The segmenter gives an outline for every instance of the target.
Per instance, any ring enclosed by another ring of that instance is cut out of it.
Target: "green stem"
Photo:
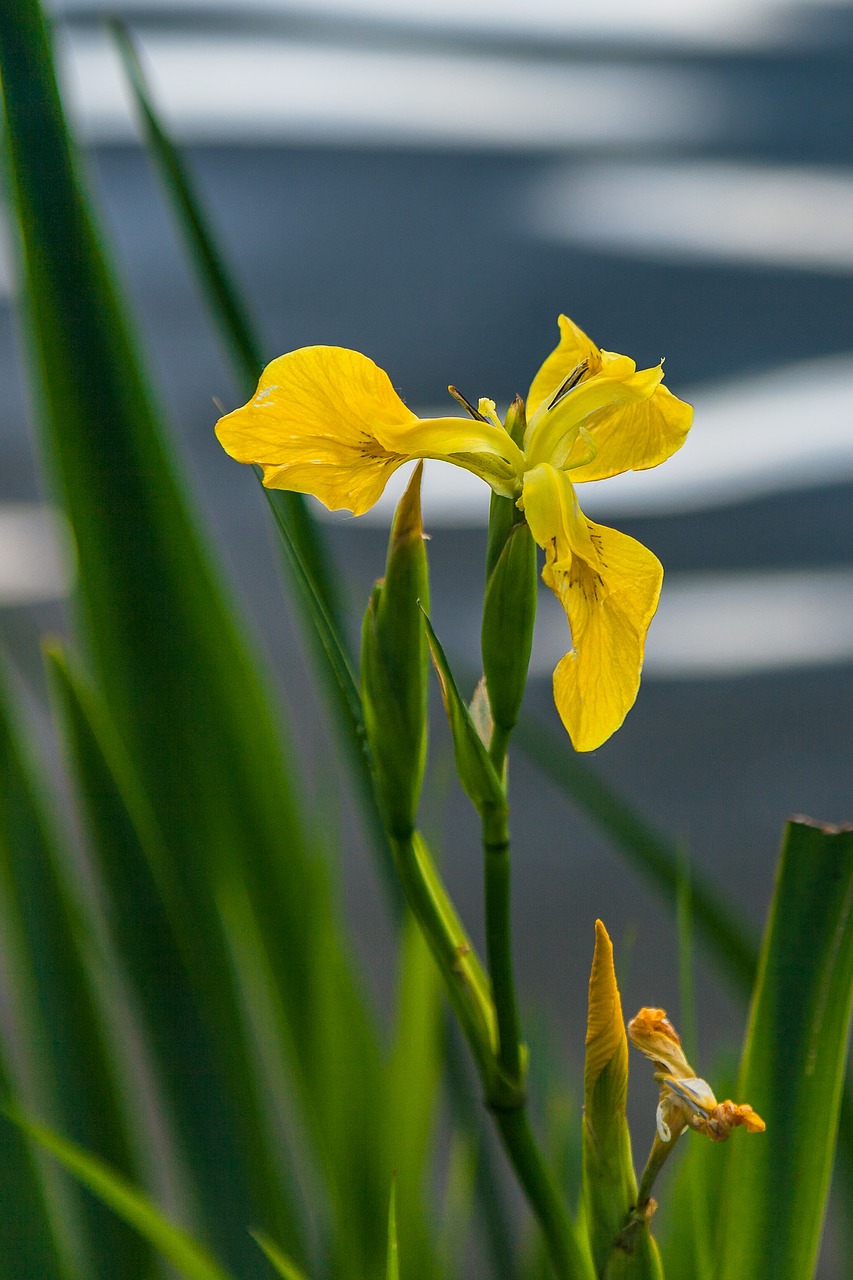
[[[452,1005],[472,1051],[485,1094],[516,1176],[542,1229],[557,1280],[592,1280],[591,1263],[583,1252],[553,1176],[547,1168],[529,1126],[524,1106],[517,1027],[512,1042],[517,1056],[515,1071],[507,1076],[498,1057],[497,1017],[484,973],[434,867],[422,837],[415,831],[393,839],[395,860],[407,901],[420,925],[442,973]],[[504,830],[503,851],[498,856],[504,870],[495,882],[501,884],[502,920],[508,922],[508,842],[505,837],[506,814],[495,820],[495,831]],[[503,956],[509,957],[509,930],[503,929]],[[508,989],[514,1006],[514,993],[510,968]]]
[[[506,807],[486,809],[483,814],[484,880],[487,959],[498,1026],[498,1059],[501,1072],[515,1092],[523,1099],[523,1078],[518,1011],[513,969],[511,935],[511,878],[509,833]]]
[[[558,1280],[580,1280],[592,1276],[592,1264],[581,1248],[563,1199],[551,1172],[545,1163],[529,1124],[528,1118],[522,1106],[512,1110],[494,1112],[496,1123],[513,1169],[542,1230],[550,1259]]]

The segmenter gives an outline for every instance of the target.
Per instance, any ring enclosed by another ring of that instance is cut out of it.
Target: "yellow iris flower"
[[[521,447],[514,442],[497,415],[493,401],[481,400],[471,420],[456,417],[420,419],[402,402],[387,375],[367,357],[347,349],[325,346],[303,348],[277,358],[266,367],[252,401],[219,420],[216,433],[225,450],[238,461],[260,465],[265,486],[312,494],[330,508],[362,514],[378,500],[392,472],[416,457],[445,460],[479,475],[497,493],[515,500],[546,557],[543,578],[566,610],[573,645],[554,672],[555,703],[577,751],[594,750],[621,725],[638,692],[646,631],[658,603],[663,571],[656,557],[633,538],[588,520],[579,507],[574,484],[659,465],[682,445],[692,420],[692,409],[662,386],[662,365],[639,372],[630,358],[599,349],[574,323],[561,315],[559,343],[533,379],[526,402],[527,424]]]

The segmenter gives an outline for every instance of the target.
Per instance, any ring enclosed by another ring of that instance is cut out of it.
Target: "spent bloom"
[[[628,1025],[628,1034],[632,1043],[657,1066],[655,1077],[661,1085],[657,1116],[657,1132],[661,1142],[669,1143],[688,1127],[704,1134],[715,1142],[725,1141],[736,1127],[743,1126],[750,1133],[764,1132],[765,1123],[749,1104],[736,1104],[729,1100],[718,1103],[709,1084],[697,1076],[685,1057],[679,1037],[663,1009],[642,1008]]]
[[[633,538],[585,518],[574,485],[660,464],[681,446],[692,422],[692,409],[662,386],[663,364],[640,371],[629,357],[599,349],[570,319],[559,317],[560,342],[540,368],[528,390],[524,438],[517,444],[501,421],[492,400],[481,399],[469,417],[418,418],[400,399],[387,374],[365,355],[329,345],[302,348],[275,359],[265,368],[252,401],[219,420],[216,433],[225,450],[238,461],[261,466],[265,486],[312,494],[331,509],[346,509],[361,515],[378,500],[391,474],[405,462],[419,458],[441,459],[475,473],[497,493],[515,501],[545,555],[544,580],[561,601],[571,629],[572,647],[554,670],[555,705],[577,750],[594,750],[620,726],[638,693],[646,631],[659,601],[663,570],[656,557]]]

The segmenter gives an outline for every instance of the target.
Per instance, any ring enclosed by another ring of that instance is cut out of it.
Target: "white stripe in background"
[[[696,406],[695,423],[684,447],[661,467],[578,486],[582,509],[593,518],[607,520],[629,515],[652,514],[666,515],[724,506],[777,492],[789,491],[853,478],[853,356],[839,356],[783,368],[777,372],[736,380],[717,388],[703,387],[693,396],[688,389],[676,389]],[[427,524],[435,528],[485,525],[488,515],[488,488],[474,476],[444,463],[427,462],[424,481],[424,508]],[[406,468],[393,476],[380,502],[360,520],[366,524],[388,525],[410,469]],[[441,416],[445,411],[435,406],[423,412],[423,416]],[[329,519],[343,518],[319,509]]]
[[[19,503],[0,506],[0,606],[28,605],[62,598],[68,594],[74,575],[70,535],[59,514],[44,505]]]
[[[791,167],[785,168],[681,160],[656,163],[557,165],[533,182],[524,195],[521,216],[528,231],[557,243],[602,247],[640,257],[683,261],[687,259],[837,272],[853,272],[853,175],[850,171]]]
[[[433,25],[450,30],[458,29],[490,35],[610,40],[622,44],[650,41],[659,46],[690,44],[708,48],[735,48],[751,45],[770,46],[808,36],[809,8],[817,6],[823,15],[846,0],[692,0],[688,5],[681,0],[601,0],[592,5],[569,4],[562,0],[492,0],[393,0],[272,0],[250,0],[253,12],[284,16],[385,22],[395,29],[405,30],[407,25]],[[54,9],[69,14],[99,6],[106,15],[115,12],[114,0],[57,0]],[[234,0],[181,0],[180,9],[195,8],[201,13],[235,13]],[[154,8],[162,8],[162,0],[154,0]]]
[[[643,677],[665,679],[728,677],[853,661],[853,570],[827,570],[823,571],[688,575],[670,574],[665,580],[659,609],[649,631]],[[534,675],[548,674],[569,647],[569,632],[564,612],[550,592],[541,593],[531,670]]]
[[[167,122],[182,140],[239,142],[282,141],[531,148],[572,146],[586,148],[630,144],[633,148],[717,136],[719,111],[715,80],[669,68],[596,64],[552,65],[542,62],[382,51],[246,37],[174,36],[147,36],[140,42],[157,102]],[[92,141],[124,140],[137,134],[129,91],[115,49],[105,36],[79,33],[65,38],[64,77],[72,110],[85,136]]]

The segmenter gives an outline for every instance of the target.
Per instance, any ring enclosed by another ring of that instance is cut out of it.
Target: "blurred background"
[[[87,151],[102,213],[147,340],[150,363],[200,506],[285,698],[319,807],[339,805],[325,737],[255,479],[223,455],[211,431],[219,410],[240,402],[140,142],[122,72],[102,20],[118,10],[137,41],[159,107],[183,148],[256,317],[268,357],[314,342],[352,346],[377,360],[415,411],[450,413],[446,383],[505,405],[528,384],[557,339],[556,316],[565,311],[601,345],[651,365],[665,355],[668,386],[697,407],[694,430],[682,452],[662,469],[586,487],[580,498],[587,513],[638,537],[661,557],[667,574],[638,702],[621,731],[591,758],[592,766],[732,895],[757,928],[764,918],[783,819],[795,812],[830,822],[852,821],[853,620],[853,7],[840,3],[603,0],[585,8],[546,0],[384,0],[63,2],[55,5],[69,107]],[[677,941],[668,915],[605,839],[517,752],[514,761],[517,957],[529,1012],[548,1008],[560,1053],[577,1064],[595,916],[604,917],[622,958],[626,1013],[647,1002],[677,1009]],[[33,454],[14,321],[14,276],[5,249],[0,256],[0,636],[38,712],[41,682],[37,635],[61,628],[73,576]],[[432,462],[425,483],[436,628],[461,671],[476,672],[488,491],[465,474]],[[480,879],[476,827],[444,761],[448,743],[437,713],[428,823],[445,838],[446,875],[476,935]],[[372,580],[381,573],[393,494],[362,520],[327,515],[325,529],[348,588],[354,637]],[[370,858],[353,835],[344,868],[345,889],[370,980],[384,991],[381,895]],[[549,678],[569,639],[561,608],[543,593],[528,706],[554,727]],[[743,1016],[702,972],[698,1031],[709,1056],[739,1038]],[[649,1079],[638,1128],[651,1139],[654,1093]],[[350,824],[345,801],[331,823]]]

